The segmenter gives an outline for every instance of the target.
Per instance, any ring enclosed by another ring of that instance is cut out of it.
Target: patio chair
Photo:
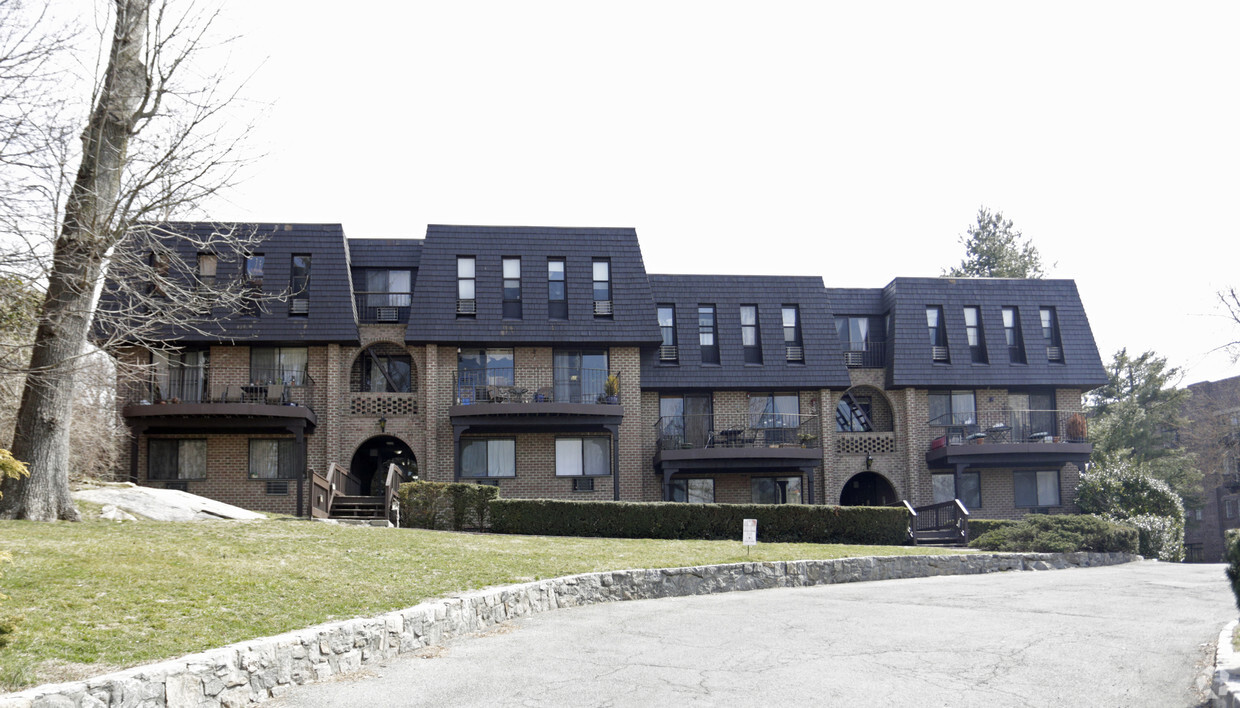
[[[269,384],[267,388],[265,399],[267,404],[278,405],[283,404],[284,390],[285,387],[281,384]]]
[[[534,400],[537,402],[553,402],[555,397],[554,394],[554,386],[547,386],[538,389],[535,393]]]
[[[211,384],[210,394],[212,402],[220,402],[225,400],[227,388],[224,384]]]
[[[243,396],[243,392],[240,385],[228,385],[224,397],[224,402],[234,403],[238,403],[242,402]]]

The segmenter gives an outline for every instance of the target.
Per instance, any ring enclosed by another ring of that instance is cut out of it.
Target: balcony
[[[356,292],[355,298],[358,321],[363,324],[405,324],[408,320],[412,296],[412,292]]]
[[[249,367],[190,367],[186,366],[148,373],[144,378],[120,383],[118,394],[124,405],[122,413],[132,425],[157,426],[184,430],[194,428],[267,427],[253,419],[301,420],[307,432],[311,432],[317,420],[311,407],[315,383],[303,369],[253,369]],[[235,425],[217,422],[227,418],[249,421]],[[288,427],[285,422],[271,424],[278,428]],[[218,419],[216,424],[207,423],[207,419]]]
[[[886,364],[886,345],[884,341],[866,341],[864,342],[844,342],[843,360],[846,367],[851,368],[883,368]]]
[[[504,421],[516,425],[537,425],[592,424],[618,422],[623,415],[620,376],[606,370],[596,369],[541,367],[505,367],[474,371],[458,371],[452,377],[453,404],[449,410],[455,424]],[[517,424],[516,419],[527,419]]]
[[[1068,411],[1040,410],[1023,410],[957,414],[951,419],[931,422],[931,426],[942,426],[943,434],[932,440],[925,459],[930,467],[949,467],[957,465],[989,466],[1020,466],[1061,465],[1068,462],[1083,464],[1088,458],[1093,446],[1088,442],[1085,420],[1079,413]]]
[[[749,471],[799,468],[820,463],[822,459],[819,416],[813,415],[752,413],[740,416],[747,419],[741,424],[724,427],[714,415],[664,416],[655,425],[656,448],[655,461],[656,469],[670,473],[699,469]]]

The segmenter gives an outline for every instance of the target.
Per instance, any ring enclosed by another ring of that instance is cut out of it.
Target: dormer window
[[[520,319],[522,315],[521,290],[521,259],[517,257],[505,257],[502,262],[503,274],[503,317],[510,319]]]
[[[458,288],[457,311],[458,317],[472,317],[476,315],[476,262],[474,257],[457,257]]]
[[[715,311],[714,305],[699,305],[698,311],[699,327],[699,341],[702,364],[720,364]]]
[[[758,323],[757,305],[740,305],[741,337],[744,354],[744,360],[746,364],[762,364],[762,359]]]
[[[1040,311],[1041,324],[1046,347],[1047,360],[1051,362],[1063,363],[1063,352],[1056,310],[1051,307],[1042,307]]]
[[[964,314],[967,340],[970,350],[972,363],[983,364],[988,363],[979,307],[972,306],[964,308]]]
[[[548,263],[548,314],[550,318],[564,320],[568,319],[568,306],[566,292],[565,260],[561,258],[549,258]]]
[[[206,253],[199,253],[197,259],[197,272],[199,284],[202,289],[209,289],[214,286],[217,273],[218,262],[218,258],[216,254]]]
[[[1005,338],[1009,353],[1010,362],[1016,364],[1025,364],[1026,360],[1024,351],[1023,340],[1020,325],[1018,308],[1010,306],[1001,308],[1005,332]]]
[[[658,305],[657,315],[661,336],[661,342],[659,350],[659,362],[678,362],[678,350],[675,326],[675,310],[673,304]]]
[[[931,357],[934,362],[949,363],[950,359],[943,319],[943,310],[941,306],[926,306],[927,324],[931,347]]]
[[[793,362],[804,362],[804,350],[800,324],[799,309],[797,305],[783,305],[781,309],[781,316],[785,345],[786,361]]]
[[[593,264],[593,289],[594,313],[596,317],[612,317],[612,298],[610,278],[610,261],[605,259],[594,259]]]
[[[290,284],[290,315],[307,316],[309,311],[309,293],[308,289],[311,269],[311,256],[307,254],[295,254],[292,258]]]

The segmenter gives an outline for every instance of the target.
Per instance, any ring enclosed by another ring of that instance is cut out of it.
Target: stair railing
[[[394,500],[399,481],[403,475],[399,466],[394,463],[390,463],[387,472],[385,483],[384,506],[384,515],[390,519]],[[399,509],[397,509],[396,518],[396,523],[399,527]]]
[[[905,506],[909,508],[913,515],[910,520],[911,530],[914,540],[946,532],[954,539],[958,536],[960,543],[968,543],[968,524],[969,512],[960,499],[954,499],[949,501],[913,508],[905,501]]]

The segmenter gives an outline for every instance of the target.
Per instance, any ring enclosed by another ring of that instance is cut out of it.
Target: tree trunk
[[[148,94],[147,71],[143,63],[145,34],[150,0],[115,0],[116,19],[113,43],[102,89],[84,134],[81,166],[66,204],[64,221],[53,252],[53,263],[17,421],[12,453],[30,466],[29,478],[4,481],[0,517],[36,520],[79,519],[69,494],[68,473],[70,464],[69,434],[77,367],[89,333],[95,288],[101,276],[105,256],[121,235],[112,232],[130,136]],[[91,451],[75,451],[85,456]]]

